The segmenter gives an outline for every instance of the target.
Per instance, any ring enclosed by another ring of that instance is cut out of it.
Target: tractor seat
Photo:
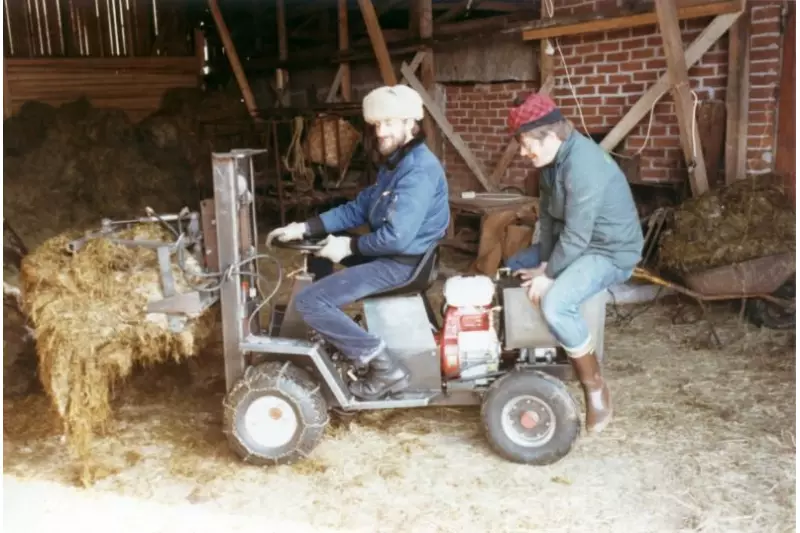
[[[409,295],[417,293],[424,293],[438,277],[439,252],[438,244],[428,249],[423,256],[417,266],[409,281],[402,285],[377,293],[369,295],[369,298],[404,295]]]

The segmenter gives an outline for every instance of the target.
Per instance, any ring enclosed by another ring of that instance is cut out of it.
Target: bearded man
[[[408,388],[410,371],[389,352],[383,339],[364,330],[342,311],[342,307],[374,294],[405,284],[411,277],[424,254],[444,237],[450,220],[447,182],[442,164],[425,144],[420,123],[424,115],[422,99],[416,91],[404,85],[380,87],[370,92],[363,100],[362,109],[365,121],[374,128],[382,160],[375,183],[362,191],[354,200],[325,212],[304,222],[295,222],[272,231],[268,237],[268,244],[273,238],[283,241],[328,235],[323,241],[324,247],[316,254],[321,260],[309,261],[309,269],[315,276],[315,282],[298,293],[295,300],[296,308],[306,323],[356,365],[369,368],[365,379],[353,382],[349,387],[354,396],[372,401]],[[367,223],[371,232],[357,237],[340,234]],[[335,273],[333,266],[337,263],[348,267]]]

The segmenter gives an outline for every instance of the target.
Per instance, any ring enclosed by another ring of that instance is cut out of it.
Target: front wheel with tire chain
[[[495,453],[512,462],[533,465],[548,465],[557,462],[570,452],[580,433],[580,412],[579,407],[563,382],[542,372],[533,370],[517,370],[505,375],[492,384],[483,399],[481,413],[488,442]]]
[[[307,457],[322,439],[329,421],[328,406],[320,387],[306,371],[287,362],[270,361],[254,366],[248,367],[243,377],[233,387],[224,399],[224,432],[233,451],[247,463],[257,465],[271,465],[290,464]]]

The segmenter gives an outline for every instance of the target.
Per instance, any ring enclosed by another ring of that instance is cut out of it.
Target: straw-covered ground
[[[536,468],[510,464],[492,454],[484,439],[477,409],[425,409],[360,414],[349,427],[336,424],[308,460],[290,467],[262,468],[243,465],[229,450],[221,430],[223,385],[219,360],[204,360],[202,372],[190,371],[185,363],[170,362],[135,373],[125,386],[117,387],[108,434],[96,444],[92,459],[95,484],[84,497],[74,493],[75,509],[97,491],[138,499],[137,532],[146,531],[172,505],[207,515],[230,512],[241,529],[245,515],[268,531],[271,520],[285,520],[346,531],[403,532],[625,531],[782,532],[795,530],[795,333],[758,330],[740,320],[735,310],[724,304],[713,309],[713,319],[725,348],[712,348],[705,322],[674,319],[676,304],[663,302],[649,307],[623,306],[618,312],[633,315],[623,322],[610,306],[607,339],[607,369],[617,413],[614,423],[599,437],[582,436],[572,453],[556,465]],[[64,445],[60,421],[49,399],[41,393],[4,401],[4,470],[19,495],[26,483],[53,482],[41,495],[63,493],[81,476]],[[284,273],[293,269],[295,258],[283,256]],[[580,391],[574,383],[569,386],[582,406]]]

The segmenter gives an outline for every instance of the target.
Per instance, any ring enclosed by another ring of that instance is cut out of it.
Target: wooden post
[[[749,93],[750,29],[751,23],[750,18],[751,12],[747,9],[729,31],[728,70],[728,83],[726,91],[726,109],[725,172],[725,183],[730,184],[739,179],[746,178],[748,116],[749,108]]]
[[[285,62],[288,58],[288,40],[286,27],[285,4],[285,0],[277,0],[276,5],[276,10],[278,30],[279,60]],[[276,88],[278,99],[278,107],[284,106],[288,106],[288,99],[286,94],[288,82],[288,70],[279,67],[276,71]]]
[[[433,21],[432,0],[413,0],[418,5],[416,10],[419,17],[419,37],[422,39],[430,39],[433,35]],[[432,48],[426,47],[424,50],[425,54],[420,67],[420,78],[423,85],[430,95],[435,89],[435,78],[434,55]],[[429,113],[424,118],[422,124],[427,141],[428,146],[440,159],[442,156],[442,150],[441,139],[435,123]]]
[[[358,0],[359,5],[370,40],[374,52],[378,63],[379,68],[384,84],[392,86],[397,85],[397,78],[392,66],[388,50],[378,19],[376,12],[371,0]]]
[[[338,37],[339,51],[345,53],[349,50],[348,6],[347,0],[338,0]],[[341,91],[342,99],[346,102],[350,102],[352,98],[351,75],[350,66],[349,62],[343,62],[340,67],[341,71]]]
[[[243,96],[247,108],[250,114],[257,119],[257,106],[237,53],[219,8],[217,0],[208,0],[209,6],[220,36],[232,69]]]
[[[6,60],[4,57],[3,62],[3,84],[4,88],[3,92],[4,106],[4,119],[9,118],[13,113],[12,99],[12,95],[10,89],[7,72]]]
[[[668,66],[668,78],[672,87],[672,93],[675,104],[680,131],[681,142],[685,158],[689,171],[690,182],[693,195],[698,196],[708,191],[708,182],[705,163],[696,123],[694,119],[694,100],[690,88],[678,17],[677,7],[673,0],[656,0],[656,12]]]

